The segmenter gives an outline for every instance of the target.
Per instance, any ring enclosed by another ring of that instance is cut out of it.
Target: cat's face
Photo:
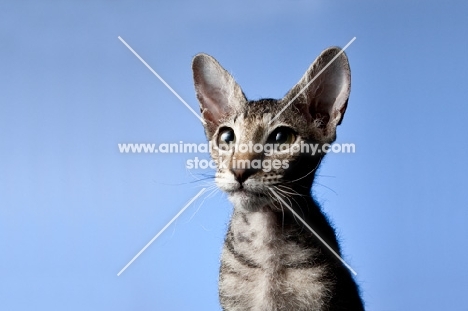
[[[293,151],[292,145],[298,145],[304,139],[300,134],[300,129],[291,122],[284,122],[284,120],[276,120],[271,124],[269,124],[274,115],[270,113],[263,113],[266,107],[280,107],[280,102],[273,100],[262,100],[247,103],[242,111],[228,116],[224,121],[220,123],[213,135],[211,136],[212,148],[211,156],[219,165],[215,176],[218,187],[227,193],[234,206],[243,208],[247,210],[254,210],[267,205],[273,207],[271,200],[272,196],[270,188],[282,188],[278,191],[290,189],[287,180],[288,174],[291,170],[293,164],[299,155],[298,151]]]
[[[322,153],[311,154],[311,149],[307,150],[304,146],[313,144],[320,149],[321,144],[335,141],[336,125],[340,123],[346,108],[350,84],[350,74],[346,56],[342,54],[313,82],[309,84],[313,77],[340,51],[334,47],[325,51],[312,65],[301,80],[284,98],[279,100],[267,99],[248,101],[235,81],[211,56],[200,54],[194,58],[193,65],[195,85],[205,125],[205,132],[213,147],[210,155],[217,163],[216,182],[219,188],[227,193],[234,206],[249,211],[254,211],[264,208],[279,209],[272,194],[272,190],[285,197],[294,194],[307,194],[310,190],[315,172],[323,155]]]

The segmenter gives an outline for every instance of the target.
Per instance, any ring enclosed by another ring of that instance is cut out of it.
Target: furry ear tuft
[[[222,119],[229,114],[235,111],[243,104],[247,101],[240,87],[229,73],[212,57],[206,54],[201,53],[194,57],[192,64],[193,75],[196,93],[198,98],[203,119],[207,122],[208,127],[218,126]]]
[[[332,47],[323,51],[312,64],[301,79],[288,93],[283,100],[286,103],[293,99],[296,95],[300,94],[294,101],[293,105],[303,113],[305,114],[310,126],[321,141],[334,141],[336,133],[336,126],[340,124],[345,113],[350,92],[351,80],[350,68],[347,57],[343,51],[332,63],[330,61],[342,51],[337,47]],[[329,62],[331,64],[317,77],[317,75]]]

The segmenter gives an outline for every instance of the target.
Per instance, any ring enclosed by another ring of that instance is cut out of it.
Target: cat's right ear
[[[229,73],[212,57],[206,54],[199,54],[194,57],[192,64],[194,83],[197,97],[199,101],[201,113],[203,118],[209,127],[217,127],[223,118],[233,112],[239,107],[247,101],[240,87]]]

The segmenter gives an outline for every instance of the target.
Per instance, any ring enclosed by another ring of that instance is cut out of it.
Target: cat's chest
[[[240,212],[235,213],[232,218],[229,231],[226,238],[226,243],[235,250],[233,251],[240,253],[256,265],[269,270],[276,270],[285,267],[303,265],[311,260],[316,254],[317,250],[299,243],[305,233],[303,230],[292,230],[282,223],[281,216],[272,212],[263,212],[244,213]]]
[[[328,286],[321,281],[326,272],[323,267],[310,264],[316,254],[314,249],[305,248],[287,239],[287,235],[278,224],[274,214],[259,212],[246,215],[241,213],[233,215],[222,258],[221,294],[225,292],[236,293],[236,301],[243,301],[244,310],[309,310],[312,306],[315,310],[319,310],[327,294]]]

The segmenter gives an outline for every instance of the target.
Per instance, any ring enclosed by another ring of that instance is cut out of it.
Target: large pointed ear
[[[241,89],[232,76],[212,57],[206,54],[199,54],[194,57],[192,64],[193,74],[196,93],[200,104],[200,108],[203,118],[207,124],[206,126],[218,126],[222,119],[234,111],[247,101]]]
[[[345,113],[350,92],[351,80],[350,69],[347,57],[343,51],[335,60],[334,58],[342,51],[337,47],[332,47],[323,51],[312,64],[296,86],[292,88],[283,100],[287,103],[294,99],[292,104],[304,113],[311,129],[320,140],[327,141],[334,141],[336,133],[336,126],[340,124]]]

